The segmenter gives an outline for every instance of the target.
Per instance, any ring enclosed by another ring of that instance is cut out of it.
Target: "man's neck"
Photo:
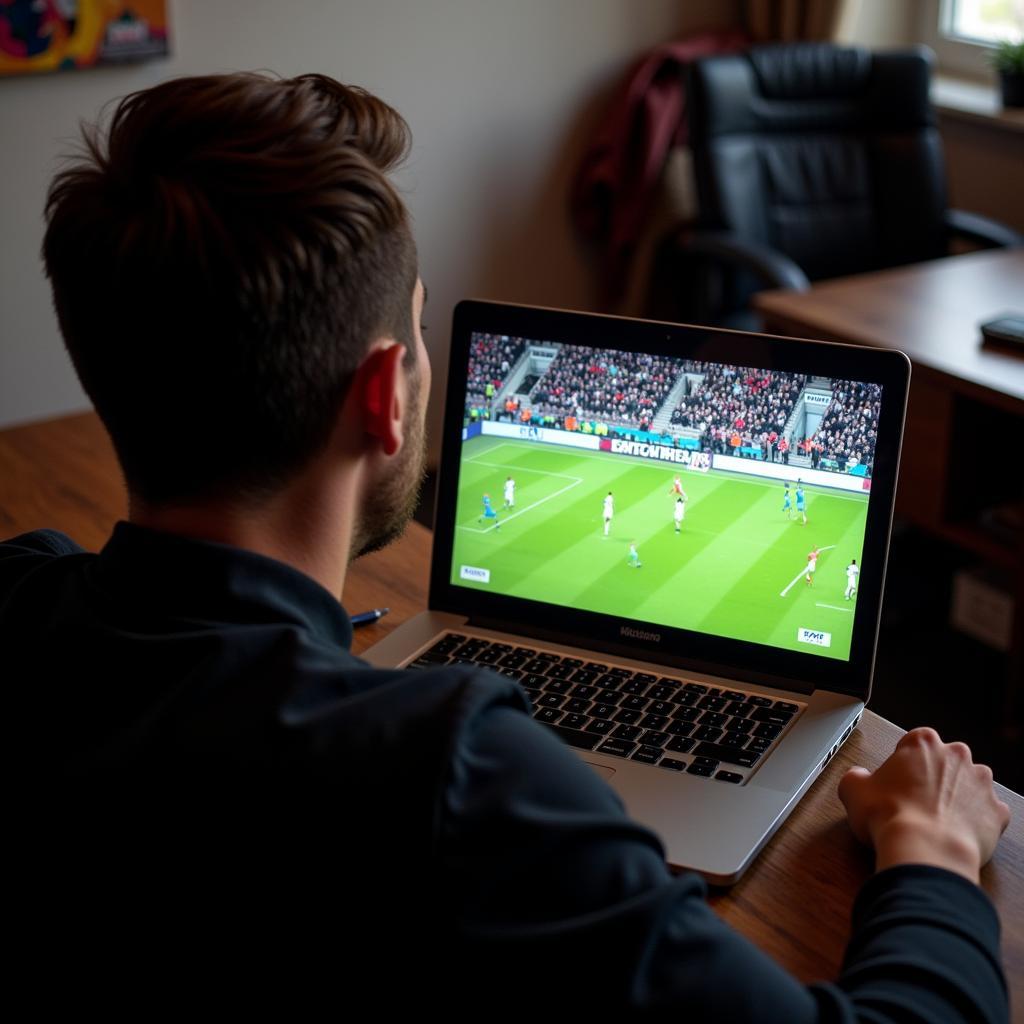
[[[243,508],[224,502],[177,506],[150,506],[136,499],[130,501],[129,520],[134,524],[182,536],[222,543],[258,553],[292,566],[313,579],[340,600],[351,550],[354,518],[351,488],[345,488],[337,478],[330,484],[312,474],[298,480],[268,501],[255,508]]]

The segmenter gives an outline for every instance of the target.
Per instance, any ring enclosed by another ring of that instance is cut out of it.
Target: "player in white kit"
[[[854,558],[846,570],[848,582],[844,596],[846,600],[850,600],[856,593],[858,576],[860,571]]]
[[[673,514],[675,525],[675,532],[680,534],[681,526],[685,512],[685,501],[683,497],[678,497],[675,503]]]
[[[612,492],[609,491],[603,502],[604,537],[609,536],[610,525],[614,514]]]
[[[508,476],[504,484],[504,507],[510,509],[514,507],[515,489],[515,482],[511,476]]]

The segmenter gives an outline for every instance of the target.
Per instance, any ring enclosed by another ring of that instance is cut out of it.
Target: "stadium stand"
[[[681,363],[677,360],[641,354],[581,347],[563,348],[529,395],[534,413],[559,419],[570,415],[578,419],[594,419],[644,430],[648,429],[656,411],[665,400],[679,375]]]

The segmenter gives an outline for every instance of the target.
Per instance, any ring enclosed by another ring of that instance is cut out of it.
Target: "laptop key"
[[[523,668],[527,660],[525,657],[514,653],[510,653],[501,658],[499,664],[504,667],[515,669]]]
[[[641,695],[647,688],[648,684],[637,676],[631,679],[625,680],[617,687],[622,693],[633,695]]]
[[[754,722],[744,718],[733,717],[729,725],[729,730],[733,732],[748,734],[754,729],[755,724]]]
[[[491,649],[485,649],[476,654],[474,658],[478,663],[491,665],[498,663],[503,656],[503,652]]]
[[[658,766],[667,769],[679,772],[685,771],[687,764],[685,761],[667,757],[663,757]]]
[[[644,710],[647,706],[649,702],[646,697],[636,696],[630,696],[621,701],[620,706],[626,709],[640,711]]]
[[[710,726],[717,727],[724,726],[729,720],[729,716],[725,714],[716,712],[709,711],[704,713],[699,720],[700,724]]]
[[[542,660],[549,663],[554,662],[559,660],[559,656],[551,652],[546,652],[542,651],[537,653],[537,657]]]
[[[547,692],[562,694],[567,694],[572,685],[567,680],[555,679],[547,679],[543,685],[543,689]]]
[[[615,690],[606,688],[599,691],[594,698],[595,702],[614,705],[619,703],[623,698],[622,694]]]
[[[575,685],[570,692],[573,697],[589,700],[593,699],[597,691],[595,687],[587,685]]]
[[[705,741],[716,741],[722,734],[722,729],[710,726],[700,725],[692,735],[698,740]]]
[[[691,751],[695,745],[695,740],[690,738],[676,737],[668,743],[666,749],[670,751],[681,753],[687,753]]]
[[[793,713],[780,710],[776,708],[770,708],[758,707],[749,717],[754,721],[779,725],[786,725],[793,717]]]
[[[431,647],[427,653],[442,655],[448,655],[454,652],[460,646],[459,642],[449,637],[445,637],[440,640]]]
[[[783,712],[796,713],[799,709],[798,705],[781,701],[776,701],[774,705],[775,710]]]
[[[657,678],[655,675],[647,673],[635,673],[633,678],[638,681],[648,684],[656,682]]]
[[[522,678],[523,673],[517,670],[509,668],[503,668],[499,666],[495,666],[501,676],[518,681]]]
[[[666,700],[653,700],[653,698],[647,708],[648,713],[666,716],[670,716],[676,708],[675,704]]]
[[[590,701],[580,698],[570,698],[564,706],[564,709],[568,712],[576,714],[585,714],[589,711],[590,705]]]
[[[743,693],[735,690],[723,690],[722,696],[731,701],[743,701],[747,695]]]
[[[591,717],[602,719],[610,719],[617,709],[612,705],[601,703],[595,703],[591,708],[589,713]]]
[[[594,719],[586,728],[586,732],[596,734],[600,736],[610,733],[616,726],[613,721],[604,719]]]
[[[640,723],[644,728],[656,730],[663,730],[670,720],[667,716],[651,714],[647,714]]]
[[[643,744],[655,747],[662,747],[671,738],[668,733],[656,730],[649,730],[640,738]]]
[[[539,708],[533,715],[534,719],[545,724],[553,724],[557,722],[563,717],[563,713],[555,709],[549,708]]]
[[[586,715],[577,713],[567,713],[561,721],[561,724],[565,727],[576,729],[582,731],[590,721]]]
[[[549,677],[557,679],[567,679],[574,671],[575,667],[561,662],[551,662],[546,672]]]
[[[598,677],[598,673],[582,668],[578,668],[573,674],[571,678],[574,683],[585,684],[589,685],[595,682]]]
[[[747,703],[751,704],[758,707],[770,707],[772,704],[772,700],[765,697],[754,695],[748,695],[746,699]]]
[[[721,711],[727,705],[728,701],[721,697],[711,696],[706,696],[699,700],[697,706],[703,709],[713,711]]]
[[[547,677],[539,674],[529,673],[522,678],[523,685],[529,687],[539,688],[547,682]]]
[[[701,696],[697,693],[683,689],[674,693],[671,698],[673,702],[680,705],[691,706],[696,705]]]
[[[540,658],[535,658],[527,662],[522,666],[525,672],[543,674],[550,663]]]
[[[688,691],[700,694],[706,694],[708,690],[708,687],[694,682],[690,682],[685,684],[684,688]]]
[[[750,741],[745,748],[749,752],[763,753],[770,748],[772,741],[766,738],[754,736]]]
[[[560,708],[566,699],[563,695],[552,693],[543,693],[540,698],[538,704],[543,707],[556,708]]]
[[[662,755],[662,751],[656,747],[642,745],[639,750],[634,753],[631,759],[646,764],[656,764]]]
[[[584,666],[585,669],[595,672],[599,674],[603,674],[608,672],[608,666],[604,664],[593,662],[587,662]]]
[[[688,721],[692,722],[697,720],[702,713],[701,710],[695,707],[681,707],[672,713],[672,718],[676,720]]]
[[[695,762],[690,765],[686,773],[706,777],[712,777],[715,768],[702,765]]]
[[[724,736],[718,741],[720,745],[737,749],[744,748],[749,738],[746,734],[734,732],[726,732]]]
[[[610,754],[621,757],[628,757],[635,749],[637,744],[620,739],[607,739],[598,749],[599,752]]]
[[[728,764],[738,765],[744,767],[751,767],[759,760],[762,755],[756,751],[744,750],[738,750],[709,742],[702,742],[696,747],[695,754]]]
[[[614,716],[615,721],[626,724],[635,724],[642,716],[641,712],[627,709],[617,710]]]
[[[762,723],[755,728],[754,732],[754,736],[758,737],[762,737],[770,741],[775,739],[782,731],[781,726],[775,725],[768,723]]]
[[[715,779],[735,784],[742,782],[743,776],[740,774],[722,770],[715,775]]]
[[[623,667],[613,667],[609,669],[609,674],[622,678],[627,678],[632,677],[633,673],[632,671]]]
[[[618,726],[611,735],[616,738],[625,740],[634,741],[638,739],[642,731],[640,727],[633,725],[627,725],[623,724]]]
[[[725,710],[727,714],[737,717],[746,717],[752,711],[753,706],[743,701],[737,700],[729,704]]]
[[[681,736],[689,736],[695,727],[693,723],[680,721],[670,721],[666,727],[665,731],[672,735]]]
[[[551,725],[550,728],[571,746],[579,749],[592,750],[600,741],[600,736],[586,733],[579,730],[558,725]]]

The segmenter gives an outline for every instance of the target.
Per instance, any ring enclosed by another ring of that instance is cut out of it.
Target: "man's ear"
[[[378,441],[384,454],[390,456],[398,453],[403,441],[403,423],[406,399],[404,385],[403,362],[405,347],[396,343],[387,346],[374,348],[356,371],[350,396],[357,404],[357,413],[361,419],[364,431]]]

